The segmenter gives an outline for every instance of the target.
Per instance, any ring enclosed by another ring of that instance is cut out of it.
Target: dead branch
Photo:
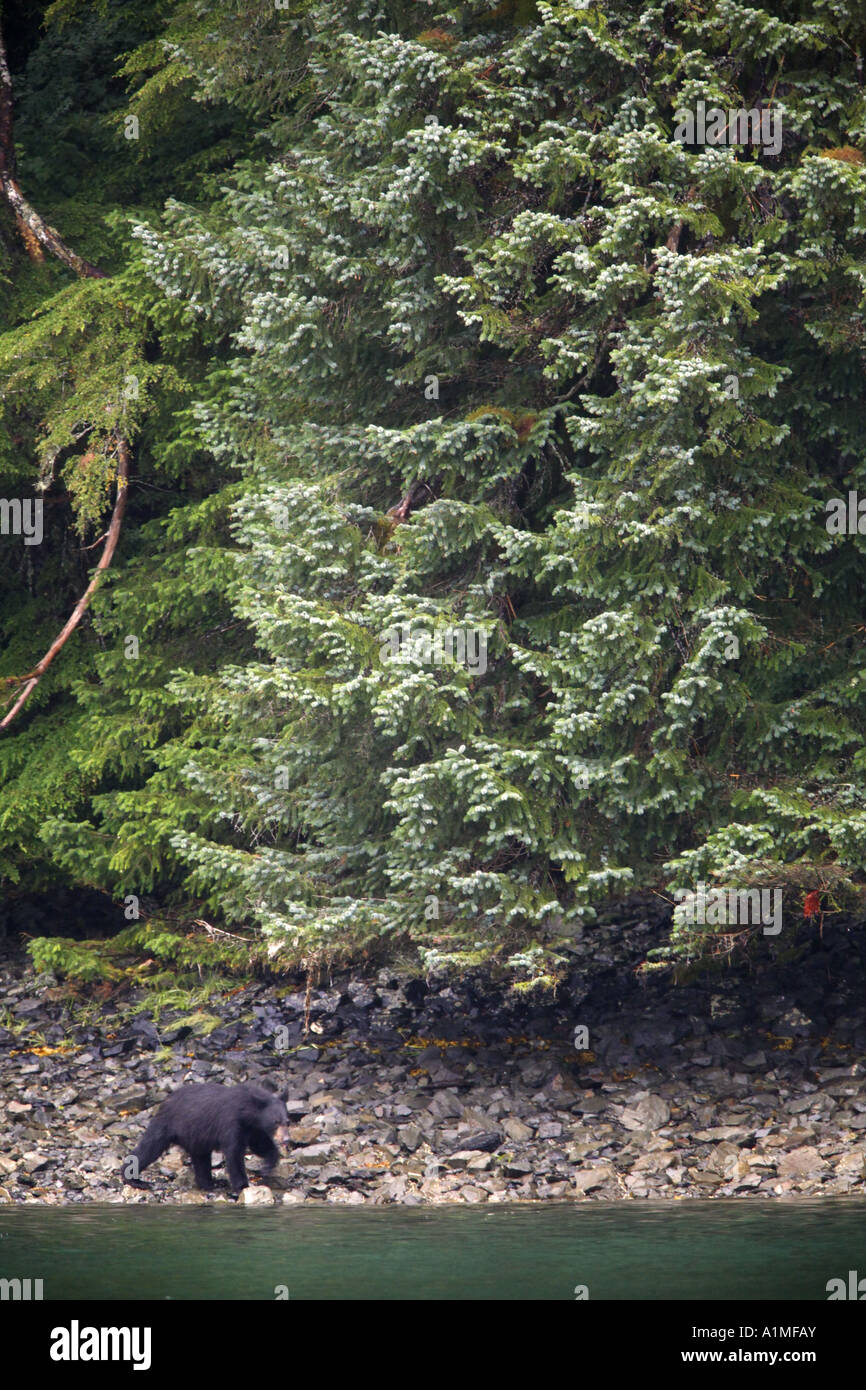
[[[248,939],[215,927],[208,923],[203,919],[194,919],[194,924],[201,927],[205,928],[208,934],[213,938],[223,938],[233,940],[245,945],[250,944]]]
[[[404,498],[385,514],[394,520],[395,526],[407,520],[411,512],[426,494],[432,499],[435,495],[433,489],[425,481],[416,481],[412,485]]]
[[[26,677],[21,678],[24,683],[24,687],[13,707],[0,722],[0,729],[8,727],[26,702],[39,680],[79,623],[101,581],[104,571],[110,566],[118,541],[127,500],[130,457],[127,442],[119,438],[117,442],[118,464],[115,503],[102,554],[96,566],[91,580],[64,627],[41,660]]]
[[[30,256],[35,259],[43,259],[41,246],[49,251],[82,278],[106,278],[105,273],[81,257],[66,245],[55,229],[48,225],[24,197],[16,180],[16,162],[13,132],[13,113],[12,86],[3,37],[0,30],[0,188],[15,215],[16,224]]]

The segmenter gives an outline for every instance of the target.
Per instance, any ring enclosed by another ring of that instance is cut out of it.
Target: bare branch
[[[8,727],[26,702],[39,680],[79,623],[101,581],[104,571],[109,567],[120,536],[121,526],[127,500],[130,458],[128,445],[124,439],[118,439],[118,464],[116,498],[103,552],[96,566],[91,580],[64,627],[41,660],[24,679],[25,685],[13,707],[0,723],[0,729]]]
[[[393,519],[395,526],[405,522],[424,496],[425,494],[432,499],[435,495],[429,484],[423,481],[415,481],[401,502],[388,510],[387,515]]]
[[[38,259],[43,257],[40,247],[44,247],[82,278],[105,278],[105,273],[81,257],[67,246],[54,228],[48,225],[24,197],[16,180],[16,164],[13,128],[12,84],[2,34],[0,30],[0,188],[15,215],[17,225],[30,255]]]

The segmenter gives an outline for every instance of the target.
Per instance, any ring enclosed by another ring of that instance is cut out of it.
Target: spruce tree
[[[77,873],[94,840],[131,847],[120,874],[115,849],[103,856],[104,881],[118,892],[155,832],[195,900],[226,923],[260,927],[277,959],[356,957],[363,949],[411,947],[423,962],[498,960],[523,984],[554,981],[601,904],[637,888],[690,891],[702,882],[781,888],[790,924],[816,889],[833,908],[861,902],[864,838],[860,530],[827,528],[862,477],[864,175],[863,15],[847,0],[787,0],[772,7],[682,3],[474,4],[439,12],[372,0],[350,7],[326,2],[274,12],[284,31],[271,74],[263,45],[254,108],[264,139],[207,207],[180,196],[137,226],[142,262],[157,293],[207,340],[230,344],[231,364],[194,410],[200,440],[217,467],[241,468],[224,589],[256,652],[173,675],[151,776],[99,797],[88,820],[51,821],[44,832],[59,861]],[[680,917],[661,963],[730,949],[737,934]],[[296,54],[297,101],[278,96],[281,57]],[[724,138],[708,142],[701,119],[721,107]],[[751,138],[736,141],[737,111],[757,113]],[[238,100],[238,86],[224,70],[218,99]],[[184,562],[199,577],[206,560],[193,546]],[[105,634],[124,626],[104,608]]]

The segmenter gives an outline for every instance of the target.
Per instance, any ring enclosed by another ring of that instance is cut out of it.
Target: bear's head
[[[258,1118],[262,1128],[280,1145],[288,1151],[290,1144],[288,1130],[290,1122],[285,1102],[288,1095],[287,1091],[278,1095],[261,1087],[251,1086],[248,1089],[259,1110]]]

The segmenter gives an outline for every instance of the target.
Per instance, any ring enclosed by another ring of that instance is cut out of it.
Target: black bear
[[[213,1150],[222,1151],[232,1191],[238,1193],[249,1184],[243,1157],[248,1150],[265,1161],[263,1172],[270,1172],[280,1158],[279,1150],[273,1139],[275,1132],[283,1146],[288,1147],[288,1115],[284,1098],[253,1084],[226,1086],[214,1083],[184,1085],[167,1099],[153,1118],[130,1159],[124,1163],[124,1177],[134,1180],[173,1144],[181,1146],[190,1156],[197,1185],[202,1191],[213,1188],[211,1164]]]

